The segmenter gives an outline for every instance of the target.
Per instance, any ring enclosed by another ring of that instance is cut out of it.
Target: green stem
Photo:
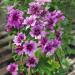
[[[61,68],[62,66],[59,56],[58,56],[56,52],[55,54],[59,62],[60,66]]]
[[[29,67],[28,70],[28,75],[31,75],[31,72]]]
[[[21,63],[23,66],[23,53],[21,56]]]

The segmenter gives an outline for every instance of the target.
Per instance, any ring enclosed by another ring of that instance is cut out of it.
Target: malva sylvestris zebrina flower
[[[21,10],[17,9],[15,9],[12,7],[10,8],[8,8],[8,12],[7,21],[7,26],[6,30],[9,31],[8,26],[12,29],[14,28],[15,29],[19,29],[23,27],[22,23],[24,18],[23,19],[23,14],[24,14]]]
[[[28,59],[26,61],[26,66],[30,68],[34,68],[36,65],[37,63],[38,65],[38,59],[34,56],[30,56],[32,57],[28,57]]]
[[[6,28],[5,28],[7,32],[8,32],[12,31],[12,33],[14,29],[17,29],[18,31],[13,40],[13,42],[15,49],[15,53],[19,55],[20,56],[24,56],[22,55],[26,56],[25,62],[24,66],[25,64],[27,68],[33,68],[37,65],[40,60],[39,61],[39,57],[36,56],[36,52],[40,49],[42,50],[40,51],[42,55],[45,54],[46,56],[49,55],[53,55],[55,53],[56,49],[60,47],[62,43],[62,39],[61,38],[62,34],[62,30],[61,26],[59,27],[57,28],[59,29],[55,29],[55,27],[60,21],[61,20],[63,21],[65,18],[64,14],[59,10],[50,11],[44,7],[44,4],[50,2],[50,0],[36,0],[33,2],[29,3],[29,7],[27,11],[28,16],[27,17],[23,17],[24,14],[23,11],[22,11],[18,9],[14,9],[14,7],[12,6],[8,7],[8,11],[7,22]],[[8,65],[7,69],[10,73],[11,72],[12,75],[17,75],[18,67],[17,65],[13,63],[13,64]],[[50,33],[51,34],[50,32],[53,32],[51,33],[55,35],[54,36],[53,38],[49,38],[50,35],[51,37]],[[25,33],[24,31],[22,32],[23,27],[25,29]],[[43,2],[43,4],[41,3],[39,2]],[[28,32],[28,33],[26,32],[27,30]],[[22,57],[21,61],[23,59]]]
[[[25,52],[25,54],[28,54],[30,56],[34,55],[34,53],[37,49],[37,45],[34,41],[30,41],[28,42],[23,45]]]
[[[31,2],[30,4],[29,2],[29,6],[30,6],[27,13],[30,14],[35,15],[33,14],[38,15],[42,12],[41,4],[40,6],[40,4],[35,2]]]
[[[43,52],[48,55],[49,54],[53,54],[55,52],[55,48],[53,46],[53,41],[49,41],[44,45],[43,50]]]
[[[38,43],[39,43],[40,46],[44,46],[47,42],[49,40],[45,37],[41,37],[41,38]]]
[[[24,35],[21,31],[21,33],[18,33],[17,36],[14,37],[13,41],[16,46],[21,45],[24,39],[25,41],[26,39],[25,33]]]
[[[18,64],[14,63],[12,63],[7,66],[7,71],[11,73],[13,75],[18,75]]]
[[[26,17],[26,18],[23,23],[25,25],[34,26],[36,22],[36,16],[34,15],[29,16],[31,17]]]
[[[42,37],[43,33],[42,26],[38,25],[35,25],[35,26],[31,28],[30,36],[31,35],[33,37],[35,37],[35,39],[40,39]]]

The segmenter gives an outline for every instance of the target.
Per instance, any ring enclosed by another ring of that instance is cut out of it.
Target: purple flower
[[[54,30],[54,26],[56,25],[57,20],[52,18],[54,17],[50,14],[52,13],[49,13],[48,16],[47,21],[48,19],[48,25],[47,26],[50,30]]]
[[[30,14],[34,15],[38,15],[42,12],[41,5],[39,3],[35,2],[31,2],[30,4],[29,2],[29,6],[30,6],[27,13]]]
[[[65,18],[64,14],[59,10],[56,10],[51,13],[53,18],[54,19],[55,19],[57,23],[61,20],[64,20]]]
[[[31,30],[30,35],[33,37],[35,37],[35,39],[40,39],[42,35],[43,37],[44,33],[42,29],[43,29],[43,27],[39,25],[36,25],[32,27]]]
[[[59,29],[55,31],[56,38],[60,40],[61,40],[61,37],[63,33],[63,29],[61,28],[59,28]]]
[[[42,37],[39,41],[39,43],[42,47],[43,46],[47,43],[48,39],[46,37]]]
[[[43,51],[46,55],[51,54],[51,55],[55,52],[55,48],[53,46],[53,42],[52,41],[48,41],[43,48]]]
[[[57,39],[54,39],[53,42],[53,47],[57,48],[61,46],[61,41]]]
[[[17,9],[12,9],[11,7],[12,11],[11,9],[8,13],[7,22],[7,24],[14,28],[19,29],[23,27],[22,23],[23,21],[23,12]]]
[[[36,21],[36,16],[34,15],[29,16],[31,17],[26,17],[26,18],[23,23],[23,24],[27,25],[34,26]]]
[[[14,44],[18,45],[17,46],[22,44],[23,40],[27,40],[26,39],[25,33],[24,35],[21,31],[21,33],[18,33],[18,35],[14,37],[14,41],[13,39]]]
[[[26,66],[29,68],[33,68],[37,65],[35,64],[38,64],[38,59],[36,57],[32,56],[28,58],[26,62]]]
[[[51,0],[36,0],[34,1],[41,2],[51,2]]]
[[[25,54],[25,51],[23,46],[18,45],[17,47],[16,45],[16,52],[18,55],[22,55]]]
[[[37,49],[37,44],[33,41],[29,41],[31,42],[28,42],[23,45],[25,52],[25,54],[28,54],[30,56],[34,55],[34,54]]]
[[[13,75],[18,75],[18,65],[16,63],[12,63],[7,66],[7,71],[8,71]]]
[[[8,32],[12,31],[14,29],[13,26],[7,25],[5,27],[5,31]]]

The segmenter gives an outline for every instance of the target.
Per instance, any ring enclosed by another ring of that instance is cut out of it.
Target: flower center
[[[12,65],[10,69],[11,72],[14,72],[16,68],[16,67]]]
[[[34,33],[37,37],[41,32],[40,31],[40,29],[36,29],[35,27]]]
[[[18,20],[18,16],[16,12],[13,16],[13,20],[16,21]]]
[[[25,38],[23,37],[25,36],[21,35],[19,37],[21,40]]]
[[[36,61],[32,58],[30,59],[29,60],[30,64],[34,64],[35,62]]]
[[[33,48],[34,47],[30,44],[27,45],[27,50],[31,51]]]

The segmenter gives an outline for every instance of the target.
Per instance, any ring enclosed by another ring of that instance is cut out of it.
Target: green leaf
[[[65,57],[64,50],[63,52],[62,48],[58,48],[56,51],[56,53],[58,57],[60,60],[60,61]]]
[[[3,0],[4,5],[5,4],[8,4],[10,0]]]
[[[27,70],[27,69],[24,65],[20,64],[19,67],[19,72],[25,72],[26,74]]]
[[[21,10],[27,10],[29,8],[27,6],[23,5],[22,5],[18,8]]]
[[[20,56],[17,54],[13,53],[12,58],[16,61],[20,60],[21,56]]]

